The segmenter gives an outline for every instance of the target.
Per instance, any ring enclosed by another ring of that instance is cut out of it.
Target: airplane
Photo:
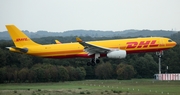
[[[86,42],[79,38],[80,37],[76,37],[76,42],[67,43],[59,44],[50,44],[42,45],[37,43],[32,40],[14,25],[6,25],[6,27],[13,41],[15,46],[7,47],[6,48],[11,51],[40,57],[49,58],[75,58],[77,57],[88,58],[92,59],[86,64],[89,66],[93,66],[98,63],[100,63],[100,62],[99,58],[104,57],[122,59],[120,58],[125,58],[127,54],[135,53],[150,52],[159,52],[172,48],[176,45],[176,42],[171,40],[171,39],[163,37],[151,37],[137,38],[117,39],[111,40],[91,41]]]

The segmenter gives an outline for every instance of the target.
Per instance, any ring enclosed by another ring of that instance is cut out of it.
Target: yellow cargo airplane
[[[176,44],[177,43],[168,38],[160,37],[149,37],[141,38],[121,39],[112,40],[92,41],[86,42],[77,37],[76,40],[77,42],[72,43],[54,44],[41,45],[33,41],[21,31],[14,25],[6,25],[6,27],[15,45],[16,46],[9,47],[5,47],[11,51],[16,52],[47,58],[72,58],[76,57],[91,58],[91,61],[86,64],[94,66],[95,64],[100,62],[99,58],[102,57],[115,58],[122,59],[120,58],[125,58],[127,54],[133,53],[150,52],[159,52],[163,50],[169,49],[175,46]]]

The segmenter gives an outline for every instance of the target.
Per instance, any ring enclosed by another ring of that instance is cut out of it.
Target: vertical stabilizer
[[[11,37],[11,38],[13,41],[16,47],[30,46],[35,45],[41,45],[39,44],[38,44],[33,41],[20,30],[14,25],[6,25],[6,27]]]

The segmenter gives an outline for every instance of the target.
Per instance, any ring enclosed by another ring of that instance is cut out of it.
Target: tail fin
[[[39,44],[38,44],[33,41],[20,30],[14,25],[6,25],[6,27],[16,47],[30,46],[35,45],[41,45]]]

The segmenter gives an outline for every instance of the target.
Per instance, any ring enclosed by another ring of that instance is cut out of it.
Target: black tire
[[[100,60],[98,59],[97,58],[96,63],[100,63]]]
[[[92,64],[91,62],[91,66],[95,66],[95,65],[94,61]]]
[[[90,66],[91,64],[91,62],[87,62],[87,66]]]
[[[95,60],[96,59],[92,58],[91,61],[91,63],[95,63],[94,59]]]

